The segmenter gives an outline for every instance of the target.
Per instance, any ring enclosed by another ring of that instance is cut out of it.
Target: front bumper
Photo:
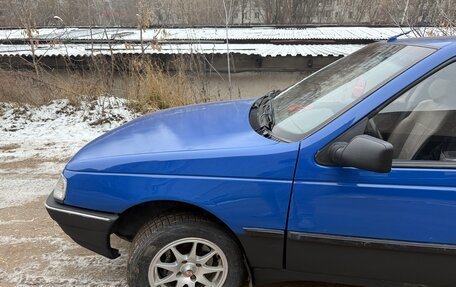
[[[93,211],[89,211],[84,209],[72,207],[56,202],[52,194],[47,198],[45,206],[52,219],[56,221],[65,233],[72,238],[75,242],[84,247],[108,258],[113,259],[119,257],[120,255],[117,249],[111,248],[110,241],[110,234],[113,232],[118,216],[114,214],[104,213]]]

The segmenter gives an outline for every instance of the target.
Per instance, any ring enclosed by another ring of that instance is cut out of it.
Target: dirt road
[[[0,167],[0,286],[126,286],[125,275],[128,244],[118,239],[114,242],[121,248],[122,256],[115,260],[109,260],[84,249],[73,243],[49,217],[44,208],[44,200],[51,190],[65,161],[61,159],[43,157],[39,150],[32,151],[28,149],[22,153],[20,142],[13,145],[0,145],[1,160]],[[18,156],[18,152],[22,154],[31,154],[25,158]],[[62,150],[62,154],[66,157],[68,151]]]

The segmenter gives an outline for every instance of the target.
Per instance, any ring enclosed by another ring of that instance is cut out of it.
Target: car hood
[[[101,158],[143,154],[222,149],[233,149],[264,146],[276,144],[276,142],[265,138],[254,131],[249,122],[249,113],[254,100],[241,100],[236,101],[196,105],[171,109],[156,112],[143,116],[105,134],[90,143],[80,150],[67,165],[67,169],[73,170],[77,162]]]

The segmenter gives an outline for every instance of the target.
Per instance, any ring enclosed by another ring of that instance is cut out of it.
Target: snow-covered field
[[[84,249],[73,243],[48,216],[43,204],[46,197],[51,191],[58,175],[69,158],[81,147],[103,133],[137,116],[128,110],[126,100],[112,97],[104,97],[94,101],[86,101],[76,108],[66,100],[59,100],[42,107],[20,106],[0,103],[0,286],[125,286],[125,273],[127,250],[128,245],[120,240],[114,239],[121,249],[122,256],[115,260],[109,260]]]

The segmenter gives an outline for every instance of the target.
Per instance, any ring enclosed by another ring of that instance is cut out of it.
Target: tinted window
[[[380,138],[394,144],[394,158],[398,160],[417,160],[450,161],[456,161],[456,64],[451,64],[423,81],[407,92],[399,97],[381,111],[370,120],[366,133]]]
[[[376,43],[369,46],[347,57],[340,60],[305,79],[282,93],[272,100],[274,119],[273,135],[291,141],[303,140],[306,134],[336,115],[356,101],[368,95],[390,79],[399,74],[433,52],[435,50],[429,48],[382,43]]]

